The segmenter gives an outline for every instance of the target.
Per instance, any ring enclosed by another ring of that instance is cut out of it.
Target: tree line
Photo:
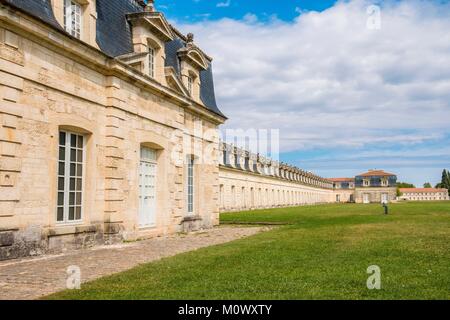
[[[444,169],[442,173],[442,177],[441,182],[436,185],[435,188],[444,188],[448,190],[449,190],[449,196],[450,194],[450,171],[445,169]],[[413,184],[404,182],[398,182],[397,185],[397,196],[401,196],[401,193],[399,189],[406,188],[415,188],[417,187]],[[427,182],[422,186],[425,188],[432,188],[432,185],[428,182]]]
[[[449,190],[449,196],[450,194],[450,174],[449,170],[444,169],[442,173],[442,177],[441,182],[436,185],[436,188],[444,188]]]

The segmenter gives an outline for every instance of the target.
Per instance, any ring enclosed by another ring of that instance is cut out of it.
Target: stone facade
[[[397,190],[396,186],[397,178],[396,174],[388,173],[382,170],[370,170],[367,172],[359,175],[354,178],[329,178],[333,183],[336,202],[374,203],[387,203],[396,200]]]
[[[220,192],[220,210],[224,212],[231,211],[304,205],[309,204],[328,203],[333,201],[333,193],[332,182],[326,179],[292,166],[276,162],[225,143],[221,143],[219,160],[220,166],[219,174]]]
[[[328,179],[333,182],[334,196],[334,201],[338,203],[351,203],[355,202],[354,195],[355,197],[355,179],[353,178],[330,178],[332,179]]]
[[[443,201],[450,200],[448,189],[442,188],[401,188],[399,190],[401,194],[398,200],[409,201]]]
[[[211,227],[218,224],[219,199],[218,138],[217,127],[227,119],[215,107],[204,103],[214,92],[206,88],[211,59],[192,42],[167,23],[163,15],[148,8],[127,16],[131,24],[131,53],[113,57],[98,48],[106,45],[98,33],[95,37],[96,20],[95,5],[122,5],[126,2],[100,0],[80,3],[86,7],[84,28],[79,38],[71,36],[55,23],[62,23],[62,1],[27,1],[1,0],[0,5],[0,260],[114,242]],[[140,187],[143,149],[154,151],[152,183],[156,196],[152,203],[154,222],[143,227],[141,223],[141,198],[147,198]],[[196,158],[192,168],[195,190],[192,213],[187,211],[187,165],[185,159],[191,155]],[[27,10],[23,5],[50,4],[57,22]],[[174,67],[168,66],[167,42],[180,46],[175,56],[179,63]],[[72,144],[65,145],[69,151],[61,151],[62,132],[68,133],[66,138],[79,136],[79,150]],[[149,76],[148,48],[152,44],[156,50],[153,75]],[[208,150],[210,157],[204,157],[204,150]]]
[[[94,246],[213,227],[219,223],[219,212],[334,202],[338,199],[332,181],[292,166],[219,142],[218,127],[227,120],[216,105],[210,57],[195,45],[192,33],[185,36],[168,23],[162,14],[154,10],[153,1],[123,0],[75,0],[68,2],[61,0],[0,0],[0,260]],[[370,202],[379,201],[385,188],[359,187],[357,176],[353,193],[356,203],[370,192]],[[68,23],[78,15],[83,24]],[[389,179],[389,200],[394,192]],[[351,192],[338,200],[351,200]]]

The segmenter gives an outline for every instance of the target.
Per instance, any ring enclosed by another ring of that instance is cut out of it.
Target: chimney
[[[193,44],[194,40],[194,34],[192,33],[188,33],[187,36],[187,43],[189,44]]]
[[[144,11],[147,12],[153,12],[155,11],[154,4],[154,0],[138,0],[139,4],[144,7]]]

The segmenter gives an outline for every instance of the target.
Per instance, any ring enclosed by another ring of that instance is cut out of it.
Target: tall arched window
[[[57,218],[57,223],[67,223],[82,221],[83,182],[85,163],[85,145],[86,139],[84,135],[67,131],[60,130],[59,137],[58,179]]]
[[[223,209],[224,207],[224,186],[225,185],[221,184],[219,189],[220,197],[220,209]]]
[[[139,224],[141,228],[151,227],[156,224],[156,220],[157,200],[156,195],[157,181],[157,150],[145,146],[141,146],[140,153],[139,180]]]
[[[188,214],[193,214],[194,212],[194,199],[195,185],[194,176],[195,178],[194,167],[195,161],[194,156],[188,156],[187,161],[187,210]]]

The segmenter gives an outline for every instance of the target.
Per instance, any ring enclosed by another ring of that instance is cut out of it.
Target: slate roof
[[[329,180],[333,182],[354,182],[355,179],[353,178],[327,178],[327,180]]]
[[[386,172],[382,170],[370,170],[370,171],[357,175],[360,177],[384,176],[396,176],[396,174]]]
[[[53,26],[54,27],[62,30],[63,28],[60,26],[55,17],[49,0],[1,0],[0,2],[6,3],[43,21]]]
[[[96,37],[97,43],[103,52],[112,57],[116,57],[122,55],[133,52],[131,29],[130,25],[126,18],[126,13],[131,13],[142,12],[144,9],[133,0],[96,0],[98,17],[97,22],[97,33]]]
[[[131,27],[126,18],[126,14],[140,12],[144,9],[134,0],[97,0],[96,3],[98,15],[96,41],[103,53],[112,58],[133,52]],[[58,23],[55,17],[49,0],[0,0],[0,2],[6,3],[13,7],[30,15],[64,32],[64,28]],[[225,118],[224,114],[218,108],[215,96],[212,68],[210,61],[209,66],[207,70],[202,70],[200,73],[201,86],[200,91],[200,99],[209,110]],[[180,76],[180,62],[177,53],[178,49],[184,47],[186,43],[183,39],[176,37],[173,41],[167,42],[165,47],[166,51],[166,66],[172,66]]]

